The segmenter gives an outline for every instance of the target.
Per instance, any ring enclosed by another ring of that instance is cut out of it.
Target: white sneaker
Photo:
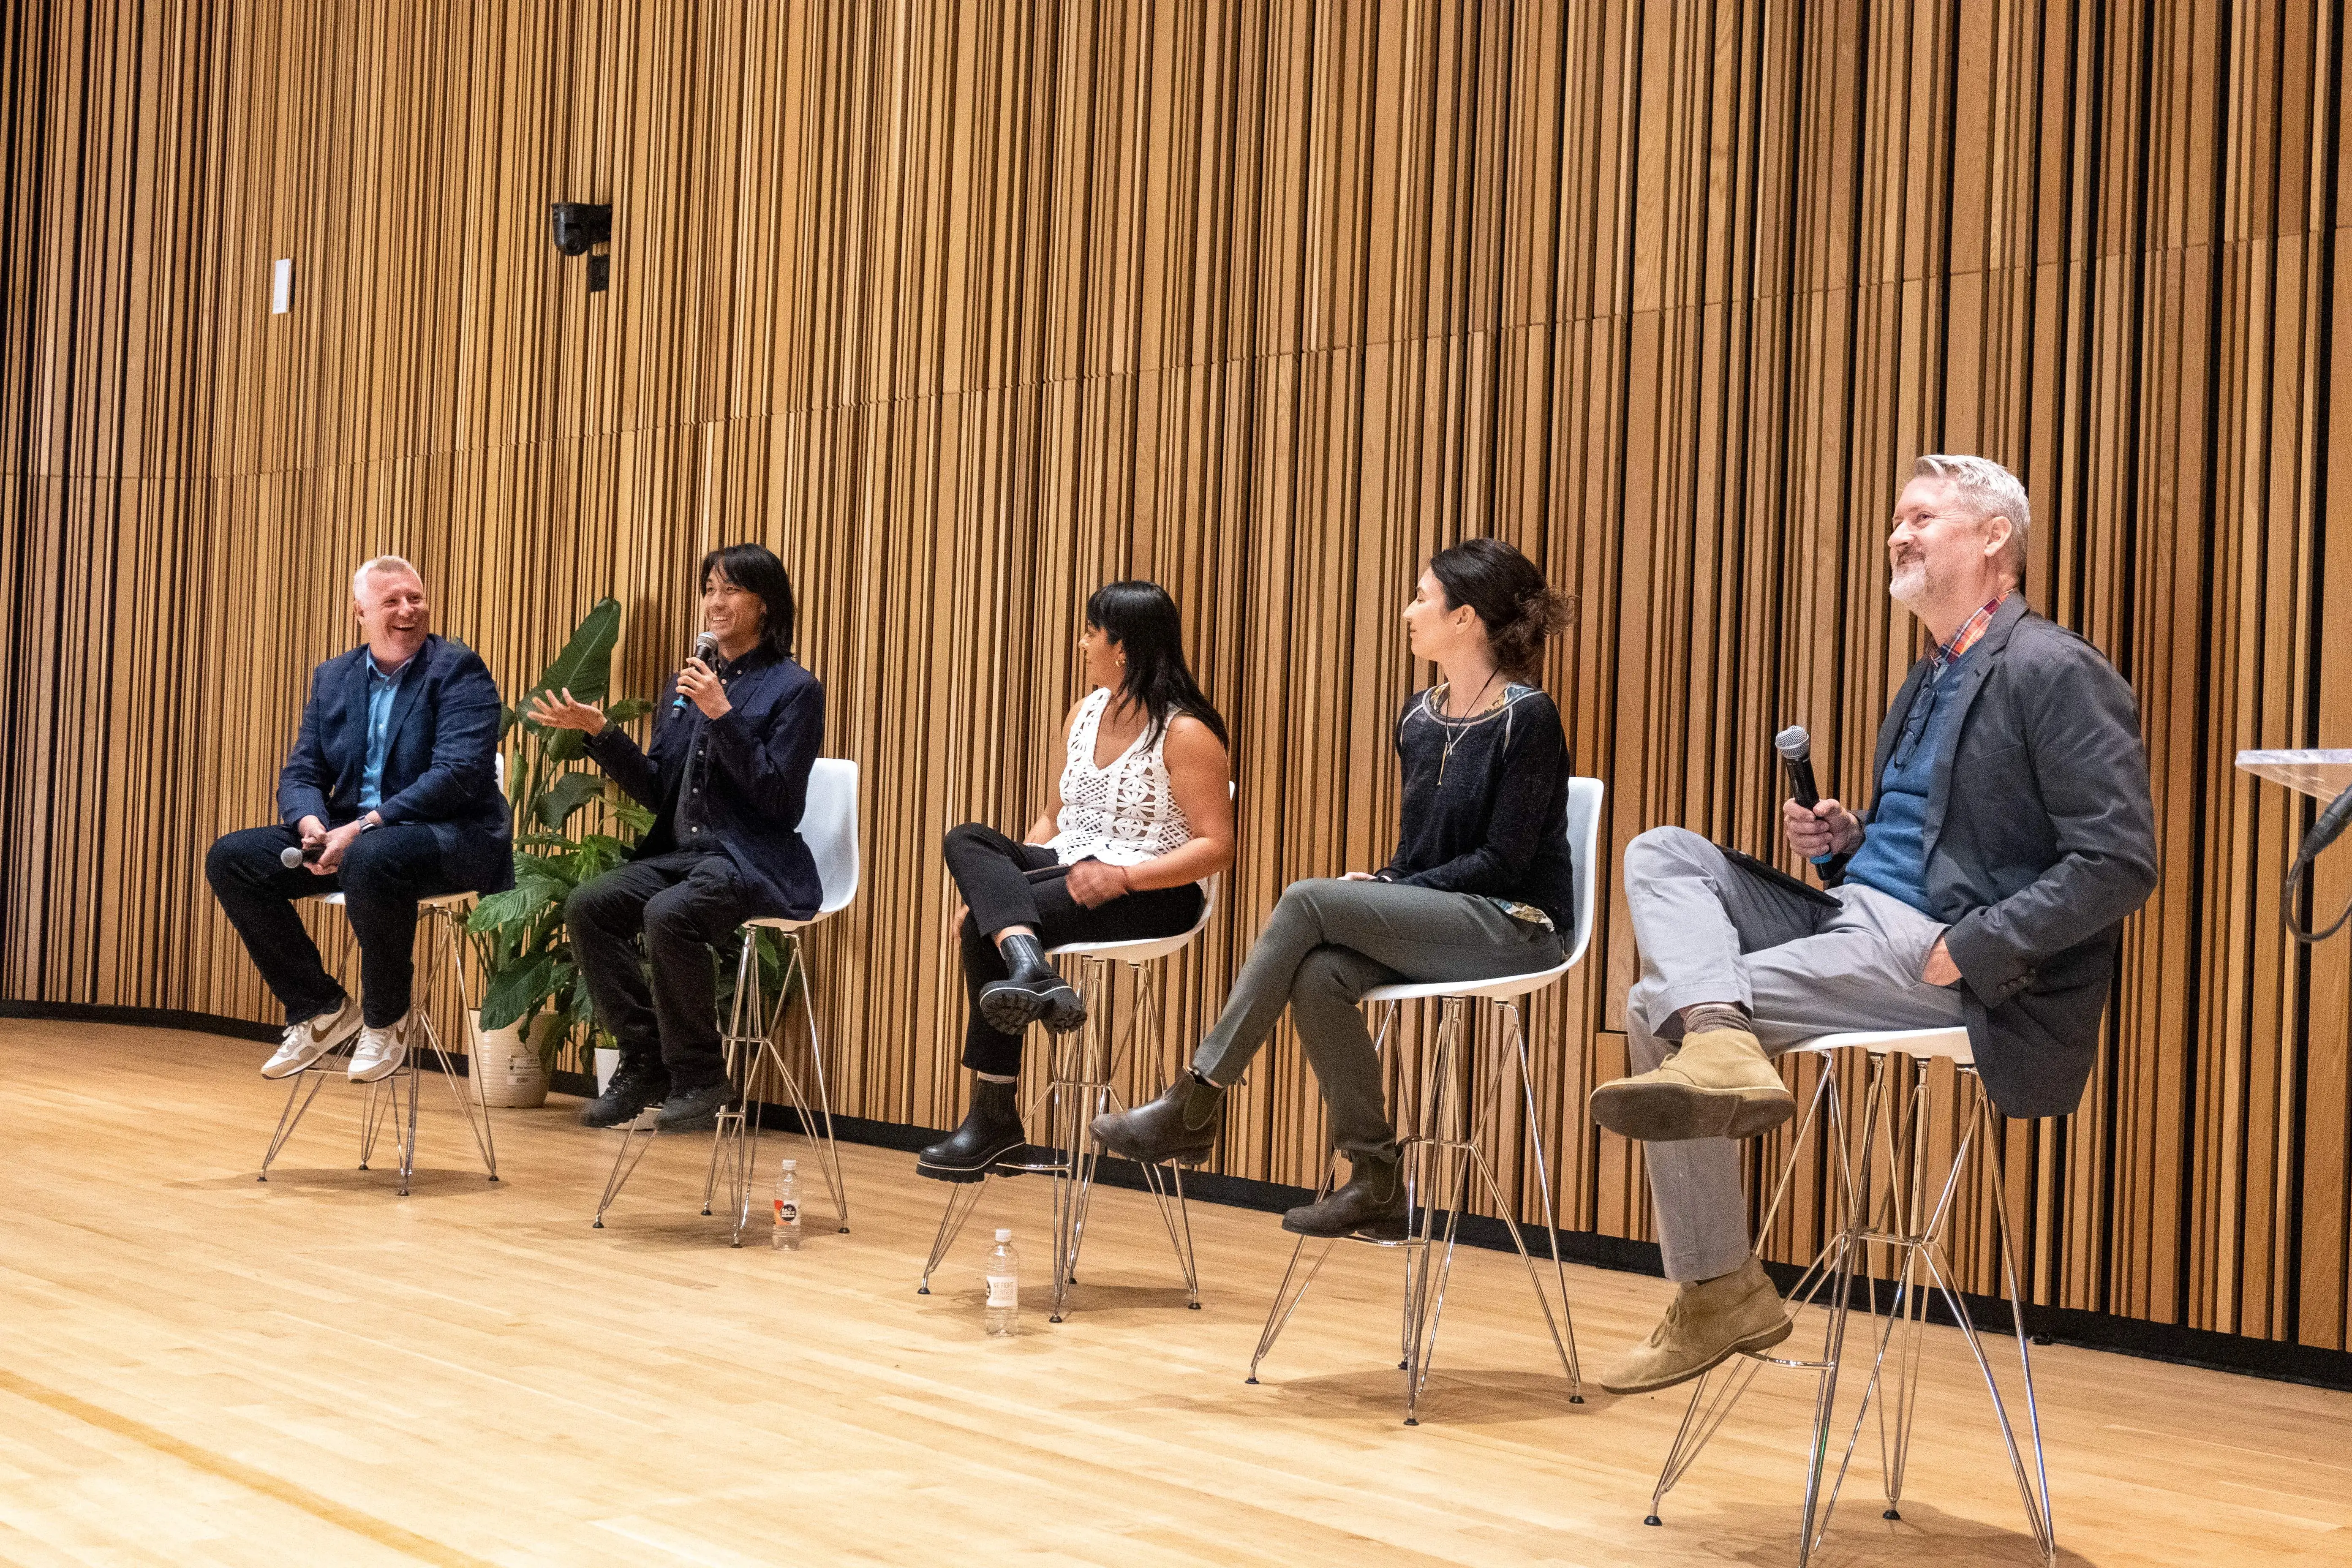
[[[414,1016],[413,1010],[385,1028],[365,1027],[361,1032],[360,1040],[352,1056],[348,1075],[351,1081],[367,1083],[388,1078],[401,1068],[408,1050],[410,1027]]]
[[[360,1003],[347,996],[338,1009],[285,1027],[281,1047],[259,1069],[265,1079],[278,1079],[295,1075],[311,1067],[324,1055],[346,1042],[360,1030],[362,1020]]]

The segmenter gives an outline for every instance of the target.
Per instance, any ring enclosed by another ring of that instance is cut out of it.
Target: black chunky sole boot
[[[918,1156],[918,1174],[955,1184],[982,1181],[996,1161],[1024,1147],[1025,1138],[1017,1103],[1017,1083],[977,1081],[971,1103],[961,1125],[950,1137],[921,1151]]]
[[[1007,978],[983,986],[978,1001],[982,1018],[999,1034],[1018,1035],[1032,1022],[1043,1022],[1050,1032],[1066,1035],[1082,1026],[1087,1014],[1083,997],[1046,960],[1034,937],[1022,935],[1006,938],[999,949],[1009,971]]]

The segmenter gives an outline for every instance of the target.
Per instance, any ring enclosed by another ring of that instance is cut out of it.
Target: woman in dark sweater
[[[1286,1214],[1284,1227],[1308,1236],[1402,1236],[1405,1206],[1396,1136],[1386,1113],[1380,1065],[1358,1005],[1366,991],[1388,984],[1479,980],[1549,969],[1563,962],[1574,892],[1564,818],[1569,767],[1562,721],[1548,696],[1530,684],[1545,639],[1567,620],[1567,606],[1523,554],[1498,541],[1469,540],[1433,557],[1404,615],[1412,653],[1439,665],[1440,682],[1407,701],[1395,731],[1405,787],[1398,852],[1381,870],[1296,882],[1285,892],[1242,969],[1222,1016],[1197,1049],[1192,1068],[1150,1105],[1097,1119],[1092,1130],[1107,1150],[1135,1161],[1196,1163],[1208,1156],[1222,1122],[1223,1100],[1288,1005],[1330,1113],[1333,1142],[1351,1159],[1351,1179],[1319,1203]]]

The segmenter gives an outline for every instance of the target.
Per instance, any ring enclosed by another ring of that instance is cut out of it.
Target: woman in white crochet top
[[[1059,809],[1038,816],[1022,842],[981,824],[958,826],[945,838],[944,856],[966,907],[957,912],[970,1012],[963,1061],[977,1075],[970,1110],[955,1133],[919,1154],[919,1173],[952,1182],[980,1181],[996,1161],[1025,1142],[1014,1091],[1024,1028],[1034,1020],[1058,1034],[1079,1027],[1086,1016],[1084,999],[1048,963],[1044,950],[1068,942],[1171,937],[1192,928],[1202,908],[1204,879],[1227,868],[1234,859],[1234,828],[1226,728],[1185,664],[1177,606],[1155,583],[1129,581],[1108,584],[1088,599],[1080,647],[1089,689],[1068,714],[1054,790]]]

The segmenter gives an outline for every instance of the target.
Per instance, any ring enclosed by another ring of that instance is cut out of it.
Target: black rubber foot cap
[[[1585,1403],[1584,1397],[1580,1394],[1572,1394],[1570,1402],[1573,1405],[1581,1405]]]
[[[257,1177],[257,1183],[266,1184],[268,1178],[264,1174]]]
[[[488,1182],[496,1184],[501,1179],[495,1174],[491,1174],[487,1178]]]
[[[1413,1427],[1418,1426],[1417,1417],[1412,1417],[1408,1416],[1402,1424],[1408,1427]]]
[[[849,1234],[849,1227],[845,1225],[838,1226],[836,1234]]]
[[[1258,1379],[1253,1375],[1245,1378],[1245,1384],[1249,1385],[1256,1385],[1260,1383]]]
[[[605,1227],[601,1218],[597,1218],[593,1222],[592,1228],[596,1228],[601,1229]]]
[[[919,1285],[918,1295],[929,1295],[930,1292],[927,1284]]]
[[[1064,1319],[1059,1315],[1053,1315],[1049,1317],[1049,1323],[1057,1324],[1063,1322]]]
[[[1201,1304],[1197,1301],[1188,1301],[1187,1306],[1188,1310],[1195,1310],[1196,1311],[1201,1310]]]
[[[1899,1521],[1901,1517],[1898,1510],[1891,1507],[1883,1511],[1882,1518],[1888,1521]]]
[[[700,1210],[700,1215],[707,1217],[710,1215],[712,1212],[709,1207],[706,1206]]]
[[[365,1172],[370,1169],[369,1165],[363,1163],[357,1167],[361,1172]]]
[[[1397,1364],[1398,1370],[1409,1370],[1409,1363],[1406,1361],[1400,1361]]]
[[[1662,1526],[1662,1519],[1654,1513],[1644,1517],[1643,1523],[1648,1526]]]

